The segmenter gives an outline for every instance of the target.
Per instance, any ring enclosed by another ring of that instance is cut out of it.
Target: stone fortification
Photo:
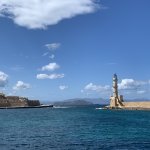
[[[122,108],[133,109],[150,109],[150,102],[148,101],[141,101],[139,102],[123,102],[123,106],[125,106]]]
[[[118,94],[118,79],[116,74],[114,74],[113,79],[113,96],[110,97],[110,105],[106,107],[108,108],[115,109],[140,109],[138,110],[143,109],[150,109],[150,101],[146,101],[134,102],[124,102],[123,97],[123,96]]]
[[[39,100],[28,100],[27,102],[28,106],[39,106],[40,104]]]
[[[118,79],[116,74],[114,74],[113,79],[113,96],[110,97],[110,106],[111,108],[116,107],[118,107],[123,106],[123,102],[122,104],[123,100],[123,95],[119,95],[118,92]]]
[[[20,107],[35,106],[39,106],[40,104],[39,100],[30,100],[27,98],[16,96],[6,96],[2,93],[0,93],[0,107]]]

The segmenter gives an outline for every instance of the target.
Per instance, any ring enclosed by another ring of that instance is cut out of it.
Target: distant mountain
[[[100,99],[98,98],[92,98],[94,99],[88,98],[77,98],[73,99],[70,99],[62,101],[54,102],[53,105],[58,106],[87,106],[97,104],[106,104],[106,100],[101,98]]]
[[[56,101],[51,103],[55,106],[88,106],[97,104],[100,105],[107,105],[111,102],[110,101],[109,99],[99,98],[73,98],[75,99],[71,99],[60,101]],[[139,101],[150,101],[150,99],[144,98],[136,98],[134,99],[124,99],[125,102],[136,101],[134,102]]]
[[[93,105],[93,103],[83,100],[77,99],[79,100],[73,99],[75,100],[71,99],[73,100],[69,100],[54,102],[53,105],[56,106],[88,106],[86,105],[90,106],[88,105]]]
[[[89,102],[92,102],[94,104],[108,104],[109,103],[109,99],[99,98],[82,98],[85,100]]]

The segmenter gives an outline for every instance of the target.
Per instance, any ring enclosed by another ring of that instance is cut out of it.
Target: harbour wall
[[[122,102],[123,106],[123,108],[134,108],[132,109],[137,108],[141,108],[150,109],[150,102],[146,101],[142,101],[140,102]]]
[[[0,107],[18,107],[33,106],[40,106],[40,101],[38,100],[30,100],[27,98],[16,96],[10,96],[0,95]]]

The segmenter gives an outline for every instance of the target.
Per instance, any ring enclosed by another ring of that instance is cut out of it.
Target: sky
[[[104,98],[108,99],[112,93],[112,77],[114,73],[117,73],[119,81],[118,85],[119,91],[127,99],[141,98],[150,99],[150,71],[149,67],[150,61],[150,1],[148,0],[72,0],[5,0],[1,0],[0,3],[0,85],[0,91],[8,95],[17,95],[48,102],[76,98]]]

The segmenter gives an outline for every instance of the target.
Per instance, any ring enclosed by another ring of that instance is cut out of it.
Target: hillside
[[[93,105],[93,103],[85,100],[79,99],[70,99],[72,100],[67,100],[55,102],[52,104],[55,106],[86,106]]]
[[[60,106],[84,106],[88,105],[101,104],[107,104],[110,102],[108,100],[101,98],[74,98],[76,99],[71,99],[60,101],[53,102],[53,105]]]

